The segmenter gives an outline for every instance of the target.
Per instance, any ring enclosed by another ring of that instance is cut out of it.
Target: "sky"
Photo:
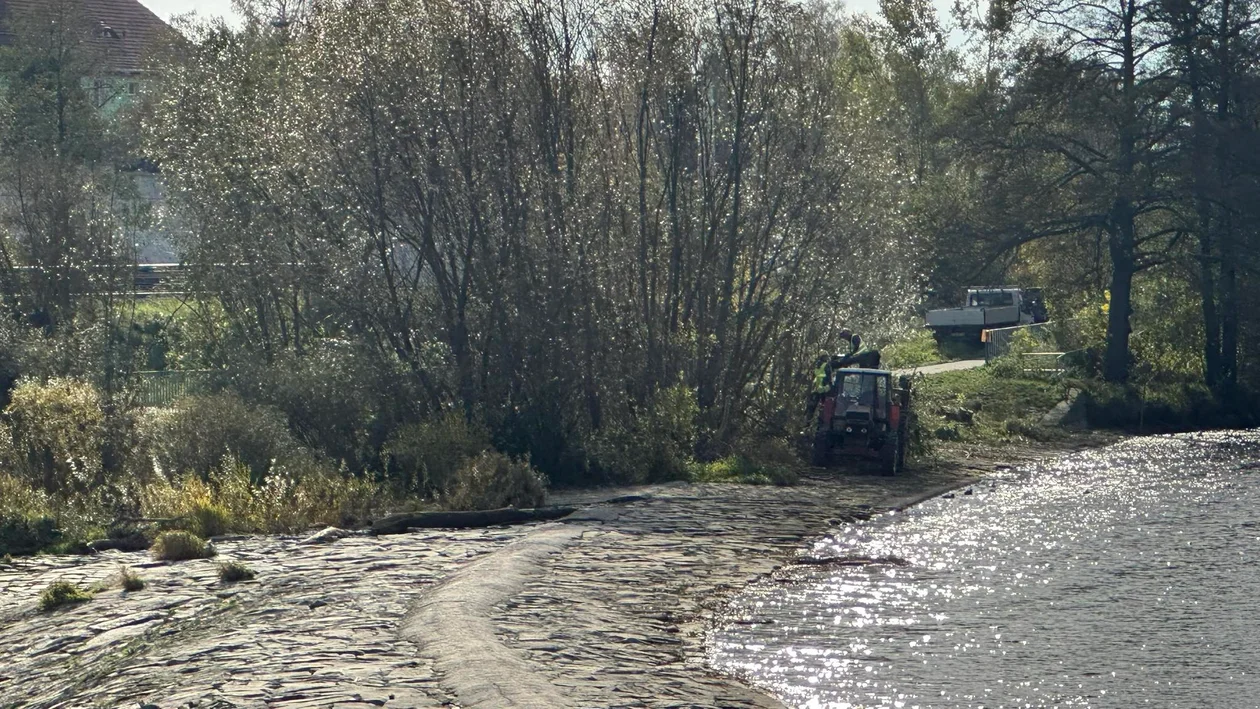
[[[140,0],[140,2],[164,20],[169,21],[172,16],[184,14],[191,11],[195,11],[203,17],[221,16],[232,17],[231,0]]]
[[[139,1],[164,20],[169,20],[172,15],[182,14],[195,10],[200,15],[208,17],[218,15],[232,17],[231,0],[141,0]],[[850,10],[860,12],[874,12],[878,10],[878,0],[846,0],[845,4]]]

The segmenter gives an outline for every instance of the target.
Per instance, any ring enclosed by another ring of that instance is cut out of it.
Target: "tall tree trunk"
[[[648,172],[649,111],[649,91],[654,65],[655,44],[659,22],[659,7],[654,7],[647,47],[644,71],[635,131],[638,186],[639,287],[641,291],[642,305],[646,337],[645,350],[646,355],[644,384],[642,393],[646,401],[651,402],[660,374],[655,294],[656,268],[655,244],[649,244],[649,214],[647,198]]]
[[[1112,272],[1110,284],[1110,302],[1107,333],[1107,343],[1103,371],[1105,381],[1120,383],[1127,381],[1129,368],[1129,349],[1132,283],[1135,270],[1132,206],[1122,198],[1117,200],[1114,211],[1117,222],[1109,239],[1109,247],[1112,264]]]
[[[1226,223],[1221,248],[1222,265],[1220,282],[1221,330],[1221,346],[1220,379],[1222,388],[1227,391],[1237,383],[1237,366],[1239,339],[1239,324],[1237,280],[1237,257],[1232,226],[1227,213],[1222,219]]]
[[[1221,384],[1221,330],[1217,307],[1216,279],[1215,274],[1216,266],[1213,252],[1212,227],[1210,215],[1210,205],[1204,197],[1198,197],[1195,204],[1199,214],[1199,232],[1200,290],[1205,338],[1204,345],[1205,384],[1214,390]]]
[[[1128,378],[1132,282],[1136,270],[1135,241],[1135,219],[1133,203],[1137,117],[1136,104],[1136,58],[1134,40],[1137,0],[1121,0],[1124,11],[1122,85],[1122,111],[1119,141],[1119,193],[1111,209],[1109,236],[1109,250],[1112,262],[1111,295],[1107,333],[1107,344],[1103,370],[1104,378],[1111,382],[1125,382]]]
[[[714,341],[706,378],[710,388],[709,395],[701,397],[701,406],[708,409],[717,403],[718,387],[726,367],[730,366],[731,349],[729,325],[735,291],[738,260],[740,256],[745,158],[749,112],[748,104],[752,81],[750,74],[750,55],[759,19],[759,2],[752,0],[747,17],[732,10],[731,29],[738,32],[735,39],[738,56],[726,56],[728,76],[732,83],[733,103],[733,129],[731,153],[728,165],[730,183],[732,187],[732,199],[727,228],[723,268],[715,314]]]
[[[1219,387],[1221,366],[1221,337],[1217,299],[1217,288],[1213,209],[1209,168],[1202,156],[1214,154],[1211,126],[1207,112],[1207,92],[1198,45],[1201,18],[1198,6],[1189,3],[1179,12],[1174,11],[1169,17],[1174,29],[1174,46],[1183,53],[1187,86],[1190,93],[1192,116],[1190,143],[1193,199],[1197,218],[1197,227],[1200,299],[1204,330],[1203,353],[1205,385],[1214,390]]]
[[[1218,85],[1217,110],[1217,144],[1216,159],[1218,174],[1218,187],[1223,207],[1219,222],[1221,266],[1220,292],[1221,328],[1220,384],[1225,391],[1236,383],[1237,371],[1238,336],[1237,259],[1234,221],[1231,214],[1233,204],[1231,164],[1234,159],[1228,137],[1232,124],[1232,63],[1230,37],[1234,29],[1231,25],[1232,9],[1231,0],[1222,0],[1217,41],[1217,67],[1220,74]]]

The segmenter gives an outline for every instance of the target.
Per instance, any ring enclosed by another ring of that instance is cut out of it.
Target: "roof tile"
[[[146,59],[174,30],[137,0],[62,0],[76,2],[84,12],[86,26],[93,28],[90,45],[104,56],[113,72],[128,74],[142,72],[146,67]],[[0,20],[5,24],[0,30],[0,44],[10,45],[15,37],[10,28],[12,17],[20,15],[29,16],[48,9],[49,0],[0,0]]]

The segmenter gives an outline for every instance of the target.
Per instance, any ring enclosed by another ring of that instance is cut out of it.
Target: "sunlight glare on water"
[[[908,562],[858,566],[798,567],[754,585],[734,600],[708,640],[710,666],[743,678],[798,707],[1260,707],[1260,571],[1253,565],[1260,553],[1260,432],[1228,432],[1140,438],[990,478],[964,492],[843,528],[814,544],[813,556],[895,558]]]

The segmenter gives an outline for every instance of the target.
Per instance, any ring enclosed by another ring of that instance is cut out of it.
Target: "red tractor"
[[[827,466],[837,458],[864,459],[878,461],[881,471],[888,476],[903,470],[908,434],[910,393],[909,378],[902,375],[894,388],[892,372],[875,369],[849,368],[834,370],[831,375],[831,385],[818,406],[815,432],[812,448],[812,463],[817,466]]]

